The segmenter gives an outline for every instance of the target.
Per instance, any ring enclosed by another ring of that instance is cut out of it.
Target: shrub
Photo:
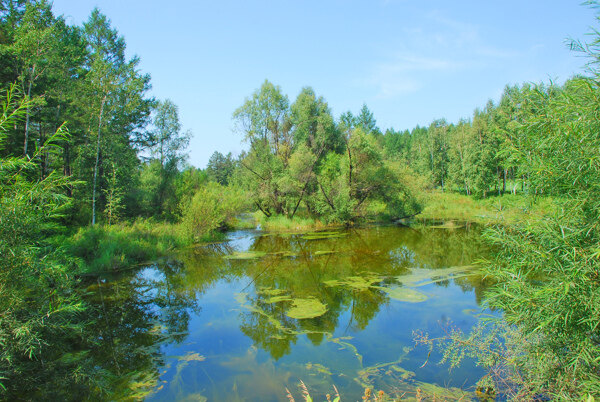
[[[182,208],[183,212],[182,225],[185,234],[193,241],[197,241],[205,239],[216,231],[226,228],[232,224],[234,217],[247,209],[247,202],[245,194],[242,190],[234,187],[226,187],[214,182],[209,182],[196,193],[189,203]]]

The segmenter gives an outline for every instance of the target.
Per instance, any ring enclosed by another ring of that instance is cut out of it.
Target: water
[[[447,366],[438,365],[439,355],[435,351],[428,359],[428,348],[414,346],[414,331],[428,332],[431,337],[440,336],[449,325],[467,330],[477,323],[484,285],[471,264],[487,253],[476,228],[436,227],[414,229],[391,226],[377,226],[345,231],[279,235],[250,231],[233,232],[226,243],[208,245],[180,253],[177,257],[116,278],[107,278],[89,287],[98,315],[96,322],[103,344],[96,353],[97,364],[120,378],[112,386],[113,397],[143,397],[149,400],[219,400],[286,401],[286,386],[297,400],[302,400],[298,384],[302,379],[315,400],[325,400],[325,393],[335,394],[334,384],[344,400],[359,400],[366,386],[392,394],[413,395],[417,387],[441,394],[440,386],[468,389],[484,374],[470,361],[449,373]]]

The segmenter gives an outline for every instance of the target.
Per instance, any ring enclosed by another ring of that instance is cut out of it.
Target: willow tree
[[[280,181],[289,162],[293,146],[289,116],[289,98],[281,92],[281,88],[266,80],[234,113],[233,118],[236,124],[236,128],[250,144],[250,150],[246,158],[241,161],[241,165],[246,171],[247,176],[246,180],[253,196],[255,205],[269,217],[272,213],[281,214],[286,210],[286,201],[281,189]]]

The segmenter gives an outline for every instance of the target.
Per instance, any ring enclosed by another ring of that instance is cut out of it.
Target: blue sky
[[[470,117],[474,109],[485,105],[487,99],[498,100],[506,84],[554,80],[560,82],[581,71],[586,60],[569,51],[564,43],[567,38],[590,39],[586,34],[595,24],[594,11],[573,0],[479,0],[475,1],[421,0],[265,0],[213,1],[191,0],[54,0],[54,13],[65,17],[70,24],[82,24],[96,6],[111,19],[113,25],[126,39],[128,55],[141,57],[141,69],[152,76],[153,95],[161,99],[169,98],[178,105],[183,126],[192,131],[189,163],[203,168],[214,151],[238,153],[246,147],[240,134],[233,132],[232,112],[266,79],[280,86],[292,103],[303,86],[310,86],[327,100],[336,118],[347,109],[357,113],[364,102],[370,108],[382,130],[391,127],[398,130],[427,124],[439,117],[454,123],[462,117]]]

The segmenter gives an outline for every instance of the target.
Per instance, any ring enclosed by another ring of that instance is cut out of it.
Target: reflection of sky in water
[[[360,399],[365,381],[382,388],[399,386],[390,367],[415,372],[415,380],[459,387],[474,384],[483,373],[470,363],[452,371],[437,364],[440,356],[434,353],[424,367],[428,351],[423,347],[411,350],[414,330],[428,331],[432,337],[442,335],[444,326],[450,323],[464,329],[472,327],[478,319],[468,311],[478,308],[476,294],[481,292],[475,280],[457,275],[457,279],[442,280],[414,288],[427,297],[426,301],[411,303],[390,299],[385,292],[371,288],[359,290],[340,286],[325,286],[321,283],[337,270],[344,276],[375,272],[391,286],[403,288],[401,275],[429,273],[420,269],[411,272],[408,267],[446,267],[469,263],[482,255],[473,245],[472,236],[450,230],[450,237],[436,230],[434,240],[426,233],[406,236],[402,228],[363,229],[338,239],[302,240],[300,236],[268,236],[259,241],[255,231],[232,232],[228,245],[230,252],[265,251],[266,257],[246,260],[227,260],[213,256],[209,262],[199,259],[186,262],[180,280],[185,289],[186,281],[201,273],[208,276],[215,270],[242,272],[223,280],[215,279],[196,296],[200,309],[190,313],[187,336],[178,343],[166,343],[160,348],[166,357],[166,367],[159,367],[160,378],[157,389],[149,400],[201,399],[216,400],[285,400],[285,386],[299,399],[296,384],[301,379],[307,384],[315,401],[325,399],[323,394],[333,392],[332,385],[336,385],[346,400]],[[332,310],[315,319],[293,320],[284,314],[291,301],[275,305],[264,303],[264,299],[254,288],[266,286],[311,298],[320,298]],[[268,319],[251,309],[257,306],[273,316],[287,328],[291,325],[292,333],[274,331],[267,323]],[[167,282],[173,279],[151,266],[137,275],[152,282]],[[391,363],[370,376],[364,376],[365,368]],[[234,295],[247,292],[246,307],[239,304]],[[288,251],[289,257],[272,256],[273,251]],[[335,253],[314,257],[316,251],[335,251]],[[304,333],[324,331],[329,334]],[[318,288],[305,290],[306,286]]]

